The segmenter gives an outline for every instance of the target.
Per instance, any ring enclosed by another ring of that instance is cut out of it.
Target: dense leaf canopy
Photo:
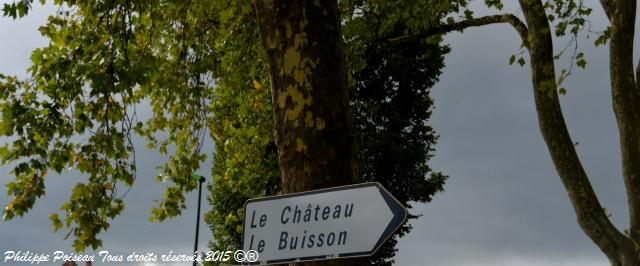
[[[149,1],[55,1],[60,8],[39,31],[51,41],[48,46],[33,51],[29,78],[23,80],[8,76],[1,76],[0,105],[2,113],[1,133],[13,140],[0,149],[3,162],[15,165],[15,181],[9,183],[8,190],[13,199],[4,212],[5,219],[25,214],[45,191],[43,180],[49,171],[61,172],[72,166],[89,179],[76,185],[70,198],[62,207],[62,217],[55,213],[51,217],[55,229],[68,228],[75,240],[74,249],[79,250],[102,245],[97,235],[109,227],[109,220],[115,218],[124,208],[123,196],[136,179],[135,148],[131,139],[137,134],[148,140],[149,147],[170,156],[162,167],[160,179],[172,181],[153,211],[150,220],[162,220],[179,214],[185,207],[185,193],[197,187],[190,175],[206,157],[201,149],[204,138],[211,137],[215,142],[213,181],[209,198],[213,208],[205,217],[215,235],[211,248],[238,248],[242,230],[243,204],[246,199],[278,193],[280,184],[276,150],[273,140],[271,97],[267,69],[251,1],[228,1],[218,0],[177,2],[153,0]],[[433,104],[428,90],[437,80],[447,48],[440,45],[438,38],[421,39],[400,44],[391,44],[387,40],[392,37],[426,29],[445,17],[423,1],[370,1],[341,1],[344,37],[348,56],[353,114],[359,145],[363,180],[382,183],[408,207],[411,201],[426,202],[442,188],[446,176],[431,171],[427,164],[437,137],[427,123]],[[31,2],[21,1],[5,5],[5,16],[27,15]],[[389,264],[394,253],[395,239],[383,249],[375,259],[376,263]],[[150,108],[152,115],[148,120],[137,119],[139,108]],[[436,0],[443,10],[457,9],[459,4]],[[399,234],[409,232],[406,225]]]

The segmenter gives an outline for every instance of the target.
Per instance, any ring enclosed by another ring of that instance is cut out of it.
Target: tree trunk
[[[542,0],[519,0],[526,24],[512,14],[506,14],[481,17],[439,26],[427,31],[390,39],[391,42],[399,42],[474,27],[498,23],[509,23],[517,30],[530,54],[531,72],[534,96],[540,129],[556,169],[571,201],[581,228],[588,236],[605,254],[613,265],[635,266],[640,265],[640,81],[640,64],[633,73],[633,53],[636,0],[600,0],[604,10],[611,23],[612,33],[610,43],[610,70],[613,107],[619,129],[623,176],[625,183],[628,200],[630,219],[630,229],[627,235],[623,234],[613,225],[599,202],[586,173],[579,159],[565,123],[558,96],[553,55],[552,33]]]
[[[356,160],[357,156],[355,138],[349,105],[345,59],[342,44],[338,10],[336,0],[295,1],[289,0],[259,0],[255,2],[262,43],[267,55],[271,79],[275,129],[275,141],[278,149],[283,191],[290,193],[355,183],[359,178]],[[364,263],[363,259],[357,260],[337,260],[305,263],[309,265],[339,265]]]
[[[610,5],[605,9],[610,20],[612,29],[612,34],[610,42],[610,72],[613,107],[619,131],[622,163],[622,173],[624,178],[628,200],[628,205],[630,217],[630,235],[636,244],[640,243],[640,90],[634,77],[633,64],[633,51],[636,1],[604,1],[602,5]]]
[[[609,259],[612,265],[640,265],[634,243],[613,226],[599,202],[576,152],[565,123],[558,97],[554,64],[552,38],[548,20],[541,1],[519,0],[526,20],[526,24],[529,28],[527,41],[531,60],[531,71],[535,102],[541,132],[546,143],[557,171],[568,194],[577,216],[578,222],[581,228]]]

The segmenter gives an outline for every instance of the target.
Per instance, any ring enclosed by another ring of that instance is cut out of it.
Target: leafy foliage
[[[390,47],[383,44],[372,44],[367,51],[367,67],[354,75],[357,83],[352,96],[352,102],[354,109],[354,122],[357,128],[358,143],[360,144],[361,173],[366,181],[374,181],[379,182],[392,192],[401,202],[410,207],[410,202],[429,202],[435,193],[442,191],[446,176],[431,170],[427,163],[432,156],[433,148],[437,138],[431,127],[427,123],[433,103],[429,95],[429,90],[435,81],[443,64],[442,54],[447,50],[439,45],[416,42],[403,44],[402,47]],[[377,265],[381,265],[395,254],[394,249],[396,238],[386,244],[376,256]],[[410,225],[404,225],[398,235],[402,236],[410,231]],[[410,218],[418,218],[413,214]]]
[[[184,207],[184,194],[197,186],[189,175],[206,158],[200,148],[207,129],[215,142],[213,182],[209,199],[214,208],[205,217],[215,236],[210,247],[217,250],[238,248],[240,244],[244,201],[250,198],[279,193],[279,173],[276,150],[273,140],[271,100],[267,68],[259,38],[251,1],[218,0],[182,2],[152,0],[140,2],[121,1],[95,2],[55,1],[62,9],[39,30],[51,41],[50,45],[33,52],[29,80],[1,75],[0,105],[3,117],[0,125],[1,135],[15,137],[14,143],[0,148],[3,163],[15,163],[16,180],[7,186],[14,199],[5,210],[5,219],[26,213],[44,192],[43,180],[50,169],[59,173],[72,166],[90,179],[75,186],[68,202],[62,206],[63,215],[55,213],[50,216],[54,229],[68,228],[76,240],[74,246],[76,250],[102,245],[97,235],[109,227],[109,221],[122,211],[127,188],[135,183],[135,148],[131,140],[134,134],[147,138],[149,147],[171,156],[159,170],[173,183],[151,213],[150,221],[159,221],[178,215]],[[366,180],[381,182],[408,205],[410,201],[428,202],[433,194],[441,190],[445,177],[431,171],[427,164],[437,137],[426,123],[433,105],[428,92],[443,67],[442,55],[449,50],[439,45],[440,39],[434,38],[395,46],[384,42],[388,37],[424,29],[445,15],[434,11],[465,6],[447,1],[435,1],[443,9],[435,9],[421,1],[343,1],[344,36],[347,42],[352,80],[352,104],[361,147],[362,173]],[[395,244],[394,239],[375,257],[375,263],[390,264]],[[16,11],[17,18],[27,13],[32,1],[4,5],[8,17],[23,4],[28,9],[24,12]],[[137,118],[136,109],[141,106],[150,106],[153,116],[143,122]],[[401,236],[410,230],[407,226],[401,230]]]
[[[7,3],[3,4],[3,16],[6,16],[11,17],[14,19],[21,17],[19,18],[26,16],[31,8],[31,1],[18,1],[20,2]],[[40,0],[40,4],[44,4],[44,0]]]
[[[365,15],[351,17],[346,24],[344,32],[347,42],[354,82],[351,91],[351,102],[358,141],[361,172],[364,180],[379,182],[383,185],[404,204],[409,208],[411,202],[429,202],[434,194],[442,190],[447,176],[431,170],[427,163],[431,157],[437,137],[432,128],[427,124],[434,103],[429,95],[430,88],[434,85],[444,66],[443,57],[450,49],[440,45],[438,38],[426,40],[417,40],[400,44],[391,44],[386,41],[391,37],[423,30],[438,22],[438,14],[429,21],[420,15],[431,11],[423,2],[389,1],[366,1],[356,8]],[[409,232],[411,227],[408,223],[372,257],[372,262],[377,265],[392,265],[396,249],[397,238]],[[419,217],[412,214],[411,218]]]
[[[211,107],[212,117],[210,123],[216,146],[214,157],[213,175],[214,183],[209,189],[212,193],[209,199],[213,209],[204,216],[214,234],[214,239],[210,245],[211,250],[229,250],[241,248],[243,209],[246,199],[276,194],[279,190],[279,170],[277,162],[277,153],[273,139],[273,123],[270,91],[267,68],[258,35],[254,12],[250,1],[231,1],[217,0],[212,3],[215,12],[213,16],[218,30],[212,33],[212,39],[215,44],[213,48],[219,65],[216,75],[219,77]]]
[[[547,17],[549,22],[554,24],[555,29],[554,34],[558,37],[568,37],[568,44],[553,57],[559,60],[567,50],[571,51],[570,58],[570,64],[568,68],[562,68],[557,81],[560,94],[566,94],[567,90],[562,85],[568,76],[571,75],[574,65],[582,69],[586,68],[587,62],[583,52],[580,51],[578,44],[579,35],[585,33],[592,34],[590,23],[588,19],[592,12],[592,9],[583,4],[583,0],[555,0],[545,2],[544,7],[547,13]],[[597,45],[605,43],[608,35],[605,31],[597,34],[600,35],[595,42]]]
[[[0,82],[0,102],[2,135],[15,139],[1,149],[2,162],[14,164],[15,181],[8,183],[8,193],[14,197],[4,211],[4,218],[9,219],[27,212],[44,192],[44,179],[50,169],[60,174],[63,169],[74,168],[82,175],[88,176],[88,182],[75,185],[68,201],[62,205],[64,225],[57,213],[50,216],[55,229],[66,226],[74,237],[74,248],[79,251],[89,246],[95,249],[102,244],[97,235],[109,227],[109,222],[124,209],[123,197],[127,194],[118,191],[132,186],[136,178],[135,149],[131,140],[133,131],[147,138],[151,147],[165,153],[170,145],[175,151],[161,170],[173,182],[152,212],[151,220],[159,220],[178,215],[184,207],[184,193],[195,188],[196,184],[189,176],[205,157],[200,151],[212,89],[210,51],[207,47],[208,41],[207,2],[189,5],[157,1],[131,2],[127,1],[93,2],[55,1],[61,8],[39,31],[51,41],[48,46],[32,51],[29,80],[20,80],[15,77],[2,76]],[[136,119],[136,106],[142,102],[148,103],[152,108],[153,117],[144,123]],[[22,1],[7,7],[10,15],[12,7],[29,6],[30,2]],[[167,137],[159,138],[157,132],[162,132]]]
[[[360,107],[353,110],[357,126],[356,131],[360,139],[363,174],[367,181],[379,181],[388,187],[394,195],[401,195],[402,202],[430,200],[434,193],[441,190],[445,177],[438,173],[431,173],[427,163],[436,138],[431,128],[426,125],[432,102],[428,95],[428,88],[433,85],[443,63],[442,55],[447,51],[438,45],[419,42],[399,47],[385,46],[383,36],[377,35],[386,31],[398,32],[398,27],[391,27],[382,31],[370,26],[381,28],[388,26],[371,23],[377,14],[367,13],[360,17],[345,18],[344,38],[351,40],[347,44],[355,84],[361,84],[353,88],[352,104]],[[220,50],[216,53],[221,61],[221,80],[220,85],[216,89],[217,99],[213,125],[216,139],[216,150],[214,172],[216,182],[213,186],[211,201],[213,208],[207,215],[207,221],[215,232],[211,249],[232,249],[240,247],[244,201],[249,198],[278,193],[278,174],[276,153],[271,134],[270,109],[259,110],[258,115],[252,108],[272,105],[268,93],[258,98],[265,89],[267,71],[261,50],[257,47],[258,43],[251,9],[241,3],[226,3],[214,5],[226,7],[219,10]],[[413,6],[382,2],[386,6],[377,6],[377,12],[385,11],[390,16],[382,18],[385,23],[406,26],[408,19],[396,17],[418,5]],[[381,265],[390,263],[394,254],[395,239],[375,257],[374,262]],[[396,125],[378,134],[370,129],[376,125],[361,119],[372,115],[376,121],[389,120]],[[420,12],[429,10],[423,6],[415,10],[410,20],[414,27],[425,27]],[[402,96],[398,96],[389,86],[398,73],[403,74]],[[381,96],[394,97],[393,105],[386,104],[385,111],[373,111],[371,107],[380,104]],[[377,155],[376,160],[364,160],[374,152],[382,152],[394,162],[375,167],[383,157]],[[386,68],[391,69],[379,79],[372,80],[368,76],[371,72]],[[346,10],[373,12],[355,3],[346,3],[352,6],[342,6]],[[411,75],[420,77],[414,82],[407,82]],[[380,63],[386,59],[394,61],[388,65]],[[246,132],[257,132],[263,132],[255,136]],[[403,228],[402,235],[409,230],[409,226]],[[369,92],[356,95],[356,90]],[[372,51],[365,54],[358,53],[368,49]],[[233,17],[229,17],[230,9],[234,10]],[[355,71],[364,65],[366,70]],[[401,114],[391,114],[395,109]],[[247,71],[237,71],[238,67]],[[432,178],[424,179],[432,174]]]

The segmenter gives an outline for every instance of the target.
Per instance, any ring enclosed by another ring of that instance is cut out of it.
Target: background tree
[[[55,229],[67,227],[76,239],[74,247],[78,250],[101,245],[96,235],[109,227],[109,223],[124,207],[122,190],[132,185],[135,179],[134,147],[131,139],[134,131],[147,139],[151,147],[171,156],[160,177],[174,182],[153,212],[151,219],[160,221],[179,214],[184,205],[184,193],[196,187],[188,177],[205,157],[200,148],[207,129],[215,141],[212,196],[213,211],[206,216],[216,236],[212,247],[238,247],[241,232],[242,204],[248,198],[274,194],[280,191],[276,148],[274,144],[270,88],[267,78],[266,58],[259,41],[254,8],[249,1],[216,1],[182,3],[157,1],[94,3],[60,2],[61,8],[40,31],[53,42],[47,47],[34,51],[30,78],[25,81],[3,75],[2,92],[4,134],[17,139],[2,150],[6,163],[17,163],[16,172],[20,177],[9,185],[9,191],[15,198],[5,210],[5,219],[24,214],[44,191],[42,182],[47,170],[61,171],[71,166],[90,176],[88,182],[77,185],[69,202],[63,206],[62,222],[57,213],[51,216]],[[384,183],[395,195],[401,193],[403,202],[428,200],[441,187],[445,177],[436,173],[429,181],[430,170],[426,164],[436,137],[425,123],[432,103],[427,90],[440,72],[443,49],[432,39],[428,44],[421,41],[395,47],[383,44],[391,31],[395,33],[414,27],[423,28],[432,22],[419,23],[417,8],[427,9],[425,4],[393,5],[375,1],[350,3],[345,0],[342,14],[348,30],[344,37],[351,62],[348,66],[355,98],[352,104],[359,112],[374,112],[383,131],[374,133],[372,122],[363,120],[365,114],[356,115],[356,138],[370,141],[358,156],[362,159],[363,177]],[[26,15],[32,2],[21,1],[5,5],[5,15],[16,17]],[[153,117],[147,121],[138,121],[135,107],[142,103],[152,105]],[[377,257],[380,263],[388,263],[395,243],[391,242]],[[369,80],[371,71],[383,70],[389,79]],[[388,169],[370,166],[380,160],[380,155],[390,159]],[[383,95],[389,96],[390,104],[375,113],[370,107],[384,102]],[[426,75],[417,82],[408,81],[405,72]],[[381,14],[389,14],[382,23],[369,23],[380,19]],[[375,59],[378,55],[389,59],[390,64]],[[314,118],[314,124],[321,125],[322,121]],[[356,14],[366,10],[369,14]],[[47,130],[34,130],[44,126]]]
[[[412,26],[426,28],[431,23],[420,17],[429,7],[421,2],[407,4],[403,1],[374,1],[355,3],[344,1],[341,6],[346,44],[349,71],[351,75],[351,103],[354,117],[355,133],[358,140],[361,175],[368,181],[381,182],[408,207],[410,201],[429,201],[434,193],[440,190],[445,177],[438,173],[432,173],[426,163],[431,156],[432,147],[436,139],[432,129],[426,125],[432,103],[429,97],[429,89],[435,81],[443,64],[442,55],[448,50],[438,45],[437,39],[426,42],[418,41],[406,45],[390,46],[385,44],[387,38]],[[221,75],[221,80],[234,80],[233,86],[217,86],[218,95],[225,91],[228,99],[215,102],[224,109],[214,111],[214,127],[219,126],[220,131],[216,131],[216,156],[214,168],[215,182],[211,201],[213,206],[207,217],[215,236],[211,249],[235,249],[241,247],[242,209],[245,199],[276,193],[277,163],[269,160],[275,159],[275,146],[261,146],[254,141],[258,137],[246,133],[258,128],[270,130],[272,126],[270,119],[254,120],[243,110],[253,110],[254,105],[265,106],[271,104],[269,97],[255,98],[256,92],[268,91],[268,83],[251,81],[257,77],[253,69],[265,54],[259,49],[244,49],[259,37],[255,31],[255,11],[248,5],[239,2],[214,5],[226,7],[219,10],[220,27],[216,33],[220,40],[220,50],[216,53],[230,70]],[[373,258],[373,262],[380,265],[391,264],[395,251],[395,238],[386,244]],[[269,186],[255,186],[256,190],[238,190],[234,182],[257,184],[269,183]],[[236,127],[221,127],[232,123],[227,121],[245,121]],[[236,5],[232,16],[228,16],[229,5]],[[404,234],[410,229],[407,223],[399,233]],[[237,71],[239,65],[243,69],[251,71]],[[371,74],[378,70],[379,78]],[[236,55],[238,57],[227,57],[222,54]],[[402,86],[393,86],[397,82],[401,82]],[[244,53],[235,53],[240,48]],[[273,190],[263,190],[270,186]],[[254,173],[272,173],[259,175]],[[233,100],[239,97],[244,100]],[[251,147],[245,147],[249,142]]]
[[[211,5],[215,12],[212,18],[216,21],[217,31],[210,33],[216,44],[214,48],[217,59],[219,82],[215,88],[216,100],[211,103],[212,118],[210,124],[215,145],[214,160],[212,172],[214,183],[209,188],[211,194],[209,200],[213,208],[204,216],[215,236],[210,245],[211,250],[229,250],[240,249],[242,245],[243,211],[245,201],[250,198],[274,195],[281,191],[276,148],[273,139],[273,116],[267,66],[260,42],[255,16],[255,10],[250,1],[216,1]]]
[[[349,103],[348,76],[341,29],[341,23],[337,0],[321,1],[301,1],[275,0],[275,1],[254,1],[261,40],[268,61],[274,119],[274,138],[278,151],[282,189],[284,193],[294,193],[362,182],[358,166],[358,151]],[[352,259],[305,262],[301,265],[368,265],[368,258],[350,258]]]
[[[612,265],[640,265],[640,243],[638,235],[640,224],[640,194],[638,193],[640,185],[640,149],[640,87],[636,84],[640,70],[633,71],[633,49],[635,28],[636,1],[601,0],[600,3],[611,24],[596,40],[594,44],[599,45],[609,41],[611,86],[613,101],[613,108],[620,134],[620,143],[622,163],[622,173],[627,193],[630,221],[630,228],[623,233],[614,226],[599,202],[576,152],[575,147],[566,126],[558,97],[566,92],[561,83],[571,72],[571,68],[555,72],[555,60],[560,57],[565,50],[554,53],[552,33],[559,37],[569,35],[571,44],[577,45],[577,35],[584,31],[587,24],[587,16],[593,11],[580,0],[560,0],[554,1],[520,0],[519,3],[525,20],[509,13],[474,18],[471,10],[464,10],[459,21],[452,17],[448,19],[446,24],[423,31],[406,34],[389,40],[393,43],[401,43],[407,41],[464,29],[469,27],[482,26],[497,23],[507,23],[513,26],[522,39],[523,47],[529,54],[534,98],[541,132],[557,171],[573,205],[580,227],[608,258]],[[576,47],[570,58],[578,67],[585,67],[586,63],[584,56]],[[498,0],[484,0],[489,7],[502,8],[502,2]],[[522,66],[525,62],[524,57],[517,60]],[[458,1],[461,5],[466,6],[466,1]],[[512,56],[511,63],[516,62],[516,57]],[[551,23],[555,26],[552,32]]]
[[[431,114],[433,102],[429,95],[430,89],[436,82],[444,66],[443,55],[450,50],[441,45],[439,38],[414,40],[397,45],[392,45],[387,42],[388,38],[407,32],[425,30],[439,23],[440,14],[428,3],[421,1],[353,1],[352,6],[344,6],[345,34],[346,46],[349,53],[349,63],[353,76],[351,92],[351,103],[353,110],[362,176],[365,181],[380,182],[407,207],[411,207],[411,202],[429,202],[434,194],[442,190],[446,177],[440,173],[432,171],[427,163],[431,157],[437,137],[427,122]],[[395,255],[397,239],[410,231],[411,227],[407,222],[372,258],[372,262],[377,265],[391,265]],[[411,214],[410,218],[417,218],[418,215]]]
[[[61,10],[49,17],[48,23],[40,28],[41,34],[50,40],[49,46],[34,50],[28,79],[22,80],[8,76],[0,76],[0,108],[3,117],[0,126],[0,133],[12,139],[0,148],[1,162],[14,164],[13,174],[17,178],[6,186],[13,199],[4,210],[4,220],[22,215],[32,208],[37,198],[45,193],[44,180],[49,170],[60,173],[65,169],[74,168],[89,179],[74,186],[69,200],[61,206],[63,217],[55,213],[50,216],[55,230],[66,227],[74,240],[74,249],[81,251],[87,247],[98,248],[102,243],[96,236],[109,227],[109,220],[117,216],[124,207],[123,196],[136,179],[135,156],[132,135],[136,132],[147,139],[151,148],[156,148],[162,153],[172,150],[166,164],[161,167],[162,177],[173,184],[166,189],[164,197],[152,211],[151,220],[161,220],[178,215],[185,206],[184,194],[197,186],[188,176],[206,158],[201,151],[215,78],[213,74],[214,59],[208,33],[214,28],[208,19],[209,3],[205,1],[191,3],[155,1],[134,2],[128,1],[86,2],[56,1]],[[15,17],[25,15],[32,1],[21,1],[4,5],[4,14]],[[151,107],[152,117],[146,121],[137,121],[136,105],[142,102]]]

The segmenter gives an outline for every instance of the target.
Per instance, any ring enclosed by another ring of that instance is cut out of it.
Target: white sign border
[[[393,217],[389,224],[390,226],[395,220],[397,224],[392,230],[385,229],[385,231],[391,231],[384,237],[379,239],[373,250],[362,252],[315,256],[265,261],[258,261],[250,263],[245,262],[241,265],[263,265],[289,263],[310,261],[332,259],[340,259],[362,257],[366,257],[371,256],[376,253],[389,238],[394,235],[401,226],[406,223],[408,216],[407,208],[397,199],[383,186],[378,182],[366,182],[354,184],[327,188],[270,196],[248,199],[243,206],[243,237],[242,246],[244,249],[245,222],[247,217],[246,208],[248,204],[256,202],[310,195],[329,192],[363,188],[375,186],[380,190],[381,195],[387,204],[393,214]],[[398,215],[390,202],[391,200],[401,207],[402,214]],[[401,221],[397,222],[396,219],[401,216]]]

